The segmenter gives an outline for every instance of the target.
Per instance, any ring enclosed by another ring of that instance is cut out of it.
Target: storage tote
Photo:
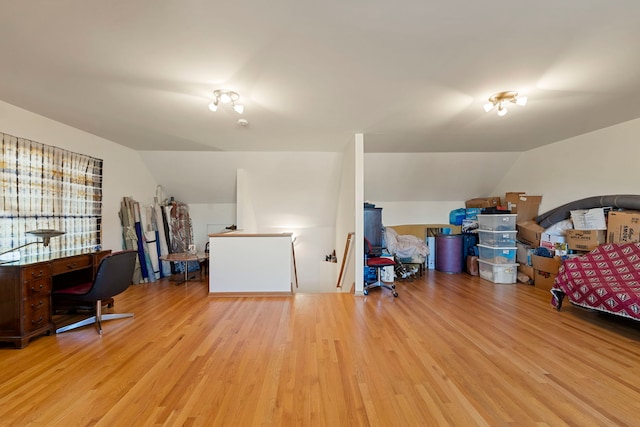
[[[512,284],[516,283],[517,277],[517,270],[518,264],[496,264],[478,259],[479,265],[479,274],[481,278],[498,284]]]
[[[517,247],[493,247],[479,244],[478,247],[480,260],[487,261],[496,264],[512,264],[516,262]]]
[[[479,244],[495,247],[516,247],[516,237],[517,231],[500,231],[478,230]]]
[[[478,214],[477,217],[479,230],[500,231],[516,231],[516,224],[517,214]]]

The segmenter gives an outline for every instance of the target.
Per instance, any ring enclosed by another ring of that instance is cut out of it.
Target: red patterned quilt
[[[559,271],[554,284],[554,289],[560,289],[573,304],[618,315],[640,321],[640,243],[630,243],[628,244],[614,244],[602,245],[591,252],[582,256],[565,260]]]

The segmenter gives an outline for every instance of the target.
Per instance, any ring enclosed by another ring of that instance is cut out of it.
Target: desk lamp
[[[0,256],[12,252],[16,251],[24,247],[34,244],[42,243],[45,247],[48,246],[52,237],[56,237],[65,234],[65,232],[52,229],[37,229],[35,230],[27,231],[26,233],[42,238],[42,241],[37,241],[29,242],[14,248],[1,252],[0,251]],[[8,260],[3,262],[9,262]]]

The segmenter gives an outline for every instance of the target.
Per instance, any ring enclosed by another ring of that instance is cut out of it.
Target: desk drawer
[[[44,263],[33,266],[27,267],[24,270],[24,281],[30,281],[36,279],[47,278],[51,275],[51,271],[49,263]]]
[[[24,298],[38,297],[42,295],[48,296],[51,292],[51,277],[41,278],[42,279],[32,280],[28,281],[23,284],[24,288]]]
[[[44,296],[40,297],[31,298],[25,301],[24,312],[24,326],[25,332],[30,332],[49,324],[50,320],[50,311],[49,296]]]
[[[55,275],[63,274],[67,272],[83,269],[92,266],[92,258],[90,254],[86,254],[53,261],[52,264],[52,274]]]

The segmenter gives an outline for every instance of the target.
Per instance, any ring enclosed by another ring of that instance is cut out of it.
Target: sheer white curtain
[[[0,133],[1,144],[0,171],[0,188],[2,192],[0,199],[0,252],[38,239],[25,232],[40,228],[64,231],[64,235],[51,239],[50,245],[45,248],[41,245],[31,245],[21,249],[21,255],[38,258],[53,255],[64,250],[91,250],[100,245],[100,234],[102,199],[102,160],[6,134]]]

